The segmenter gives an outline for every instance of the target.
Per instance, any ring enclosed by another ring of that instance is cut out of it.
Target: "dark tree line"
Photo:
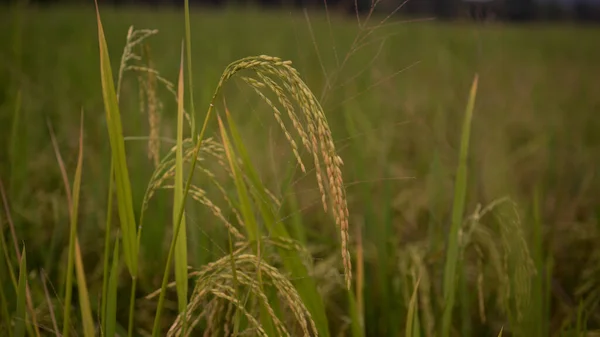
[[[406,14],[421,16],[434,16],[439,19],[450,19],[470,17],[477,20],[488,19],[501,20],[517,22],[522,22],[536,20],[563,20],[594,21],[600,23],[600,1],[584,0],[574,0],[572,6],[563,5],[557,0],[536,1],[532,0],[493,0],[485,3],[466,0],[409,0],[405,9]]]
[[[471,18],[477,20],[495,20],[518,21],[547,20],[574,20],[600,23],[600,1],[584,0],[574,0],[573,5],[568,7],[560,4],[558,0],[491,0],[484,5],[466,0],[381,0],[377,8],[379,12],[388,13],[404,2],[397,15],[424,17],[434,17],[441,20],[450,20],[460,18]],[[335,11],[343,11],[353,16],[357,8],[360,13],[368,12],[373,0],[189,0],[192,6],[218,7],[227,6],[257,6],[265,8],[325,8],[325,1],[329,9]],[[184,0],[98,0],[102,2],[117,5],[179,6],[183,5]],[[31,3],[46,4],[82,3],[88,0],[27,0]],[[20,0],[0,0],[0,2],[12,2]]]

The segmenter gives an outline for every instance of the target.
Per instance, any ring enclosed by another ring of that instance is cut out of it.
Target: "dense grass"
[[[545,335],[576,330],[594,330],[600,326],[596,308],[600,294],[600,251],[595,244],[600,238],[600,182],[597,176],[600,163],[600,97],[598,29],[567,26],[524,26],[445,24],[430,22],[396,23],[381,28],[350,51],[359,30],[355,19],[308,13],[308,19],[300,12],[192,12],[191,32],[195,134],[199,131],[222,73],[228,64],[250,55],[271,55],[290,61],[320,101],[341,157],[350,218],[350,248],[354,269],[351,293],[346,292],[339,231],[323,209],[314,170],[301,173],[269,106],[239,79],[225,86],[222,92],[232,119],[226,119],[221,97],[219,102],[222,129],[214,117],[207,125],[206,136],[229,139],[227,150],[245,159],[240,163],[227,162],[233,172],[255,172],[261,179],[249,177],[247,192],[240,177],[225,188],[238,198],[261,198],[262,184],[280,198],[283,206],[276,215],[260,205],[242,215],[248,227],[255,216],[274,240],[288,235],[303,244],[313,256],[313,275],[298,277],[299,257],[281,253],[276,264],[291,277],[310,313],[324,304],[326,316],[313,317],[318,328],[346,334],[374,336],[423,335],[499,335]],[[0,18],[0,74],[0,172],[20,246],[16,252],[26,251],[31,291],[39,325],[51,328],[54,315],[62,323],[65,293],[74,292],[72,308],[79,308],[78,289],[65,289],[72,254],[79,254],[71,230],[76,227],[93,318],[100,324],[101,293],[114,293],[107,305],[117,312],[116,332],[127,332],[133,256],[108,254],[128,243],[112,244],[118,229],[125,240],[115,196],[111,236],[105,241],[111,153],[100,74],[97,24],[91,8],[29,9],[21,17],[22,31],[17,35],[7,9]],[[152,66],[177,87],[188,89],[190,81],[179,82],[185,29],[182,11],[131,9],[117,11],[100,7],[113,73],[116,79],[128,27],[158,29],[159,33],[147,39]],[[178,209],[172,207],[181,203],[170,191],[157,191],[143,216],[133,321],[136,334],[152,332],[156,301],[143,298],[160,287]],[[127,72],[118,94],[135,220],[156,165],[146,138],[151,133],[148,97],[141,96],[137,73]],[[234,269],[237,247],[209,209],[188,202],[185,212],[188,263],[195,270],[229,255]],[[7,212],[1,212],[2,238],[12,264],[10,274],[3,259],[0,272],[3,302],[0,333],[11,331],[5,313],[11,312],[19,334],[24,332],[17,319],[26,313],[22,278],[9,230]],[[176,143],[181,120],[177,100],[158,82],[157,96],[163,102],[159,124],[161,158]],[[81,109],[84,113],[83,157],[78,210],[74,210],[69,203],[47,122],[53,126],[70,181],[74,180],[78,160]],[[158,322],[165,331],[175,320],[181,302],[175,290],[167,293],[163,318]],[[471,123],[463,122],[475,73],[479,78]],[[179,171],[174,195],[180,194],[188,176]],[[445,311],[444,301],[448,291],[455,293],[454,306]],[[70,324],[83,331],[80,314],[72,314]],[[470,124],[468,155],[460,141]],[[316,284],[322,299],[311,303],[309,294]],[[48,275],[49,302],[45,298],[42,275]],[[219,192],[200,180],[195,180],[208,194]],[[256,317],[270,329],[266,310]],[[455,279],[443,274],[452,263]],[[234,317],[235,326],[249,324],[241,317]],[[460,188],[465,188],[465,206],[460,205]],[[140,74],[142,84],[152,81],[146,74]],[[451,322],[451,332],[443,323],[443,317]],[[190,109],[188,90],[184,108]],[[233,277],[240,283],[245,274]],[[373,17],[373,26],[383,17]]]

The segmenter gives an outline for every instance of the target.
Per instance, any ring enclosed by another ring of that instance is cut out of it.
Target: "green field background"
[[[600,299],[600,178],[600,30],[596,27],[554,24],[452,23],[401,20],[389,21],[356,45],[355,39],[360,30],[355,17],[296,11],[197,10],[191,12],[194,91],[197,128],[201,123],[220,76],[228,64],[245,56],[268,55],[290,60],[322,104],[344,165],[344,178],[350,213],[351,253],[356,264],[357,237],[364,253],[364,330],[366,336],[402,336],[412,284],[406,261],[416,256],[429,274],[431,309],[436,330],[441,322],[441,290],[445,243],[449,229],[463,118],[470,87],[476,73],[479,77],[468,161],[466,216],[499,198],[508,197],[515,202],[534,268],[528,313],[530,332],[538,336],[570,329],[581,304],[589,314],[587,322],[590,331],[600,326],[595,307]],[[93,7],[60,7],[49,9],[31,8],[22,13],[18,32],[10,10],[2,7],[0,23],[0,176],[5,186],[19,240],[27,246],[27,262],[42,324],[50,324],[38,282],[42,268],[57,287],[54,300],[62,298],[68,231],[68,211],[63,184],[50,139],[48,122],[54,130],[71,180],[76,169],[80,112],[84,110],[84,160],[78,234],[93,308],[102,289],[104,231],[110,152],[101,89],[96,19]],[[238,81],[228,85],[224,95],[264,184],[276,191],[295,191],[295,204],[283,220],[312,252],[332,334],[348,335],[348,308],[339,253],[339,235],[332,221],[323,211],[313,174],[297,174],[286,186],[284,178],[291,159],[288,146],[268,107]],[[101,5],[100,9],[113,68],[117,70],[129,27],[157,29],[159,33],[147,40],[153,65],[167,79],[176,84],[184,32],[183,13],[173,9],[112,8]],[[478,283],[477,254],[471,251],[464,260],[467,283],[460,289],[455,317],[456,335],[496,336],[502,327],[510,335],[495,292],[502,282],[484,258],[484,283]],[[120,102],[135,209],[139,209],[147,183],[154,169],[144,137],[149,134],[148,115],[142,110],[136,73],[126,73]],[[150,204],[142,237],[139,298],[159,288],[171,226],[171,193],[161,191]],[[187,211],[189,264],[196,269],[227,254],[227,234],[205,209],[197,207]],[[177,106],[174,97],[159,84],[158,95],[162,102],[160,129],[162,155],[174,145]],[[138,300],[135,321],[143,332],[152,326],[152,301]],[[119,283],[119,298],[129,298],[130,282],[124,273]],[[126,327],[128,303],[124,299],[118,306],[118,323]],[[5,294],[13,292],[3,263],[0,279]],[[176,296],[169,294],[166,319],[176,313]],[[207,136],[219,137],[214,119],[209,125]],[[16,123],[14,110],[18,92],[22,102]],[[7,238],[9,232],[4,215],[0,222]],[[386,16],[374,15],[370,25],[375,25]],[[477,283],[485,294],[485,300],[477,298]],[[482,300],[488,317],[483,321],[480,310]],[[543,290],[535,285],[552,284]]]

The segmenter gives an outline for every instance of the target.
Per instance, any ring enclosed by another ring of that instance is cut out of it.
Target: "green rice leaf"
[[[478,76],[476,75],[472,85],[463,123],[460,148],[459,161],[456,178],[454,192],[454,198],[452,212],[452,219],[449,236],[444,273],[443,287],[444,295],[444,307],[442,319],[442,337],[448,337],[450,333],[452,321],[452,312],[454,308],[456,289],[456,275],[461,274],[457,270],[457,266],[459,258],[459,232],[462,224],[465,204],[467,184],[467,160],[469,149],[469,144],[472,118],[477,90],[478,80]]]
[[[179,220],[179,212],[184,202],[183,187],[183,132],[184,110],[184,103],[183,54],[183,45],[182,45],[178,87],[178,102],[177,125],[176,161],[175,170],[175,180],[173,210],[173,228],[179,228],[175,245],[175,275],[178,300],[179,312],[184,313],[187,306],[188,280],[187,273],[187,240],[185,214]],[[177,224],[178,220],[182,221],[178,227]]]
[[[100,66],[103,98],[113,161],[115,166],[115,174],[117,202],[123,241],[125,260],[132,278],[137,275],[137,254],[136,225],[132,198],[131,185],[127,166],[125,149],[119,107],[115,90],[109,55],[100,16],[97,1],[96,6],[100,60]]]
[[[106,310],[105,314],[106,318],[104,329],[106,336],[114,336],[116,331],[117,305],[117,295],[119,256],[119,239],[116,239],[113,254],[112,263],[108,284],[106,298]]]
[[[65,288],[64,314],[63,325],[63,336],[68,337],[70,332],[72,291],[73,277],[73,265],[76,257],[79,253],[77,237],[78,211],[80,189],[83,159],[83,112],[82,110],[79,143],[79,152],[77,165],[71,194],[72,196],[72,203],[70,213],[70,232],[68,252],[67,269]],[[82,266],[77,265],[77,277],[79,280]],[[85,280],[79,286],[81,296],[82,287],[85,288]],[[82,307],[82,315],[88,315],[84,311]],[[89,300],[88,298],[83,298],[82,301]]]

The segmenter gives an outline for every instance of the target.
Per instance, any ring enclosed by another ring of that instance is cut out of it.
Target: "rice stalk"
[[[123,78],[125,72],[128,68],[128,63],[133,60],[141,60],[140,56],[134,53],[134,47],[139,45],[147,38],[158,33],[158,30],[149,30],[147,29],[135,30],[133,26],[130,26],[127,34],[126,41],[123,52],[121,58],[118,74],[117,86],[116,90],[117,100],[119,100],[121,91],[121,87]]]
[[[116,239],[112,257],[112,261],[107,288],[106,292],[102,294],[106,297],[104,311],[105,320],[103,326],[104,328],[105,336],[114,336],[116,331],[117,309],[117,292],[119,265],[119,238]],[[109,259],[107,255],[105,259]]]
[[[292,122],[301,135],[303,145],[314,158],[323,207],[327,210],[329,198],[333,205],[332,210],[341,234],[343,260],[347,287],[350,287],[351,275],[351,264],[347,246],[348,236],[348,213],[341,175],[341,158],[336,154],[330,131],[321,108],[315,98],[289,63],[269,56],[260,56],[252,58],[246,58],[232,64],[225,70],[213,97],[213,103],[225,82],[240,70],[252,70],[279,97],[278,102],[286,107]],[[109,126],[117,184],[117,196],[120,201],[120,213],[124,236],[124,251],[132,277],[137,270],[131,252],[138,251],[140,231],[137,231],[138,245],[131,241],[132,236],[124,233],[136,233],[135,221],[131,216],[131,199],[122,143],[122,137],[118,136],[121,128],[118,116],[118,106],[114,91],[111,87],[112,83],[105,42],[100,19],[97,12],[101,55],[101,65],[104,97],[107,108],[107,119],[114,124]],[[183,155],[184,143],[192,143],[193,139],[186,140],[180,139],[178,146],[159,163],[145,194],[139,226],[141,231],[144,210],[154,191],[174,175],[177,181],[177,165],[183,162],[183,157],[193,165],[183,195],[187,195],[191,189],[220,219],[220,213],[207,198],[202,198],[202,190],[198,188],[192,189],[191,179],[204,144],[203,137],[207,122],[214,105],[211,104],[202,129],[194,147]],[[153,69],[127,65],[128,61],[139,58],[126,47],[119,72],[118,89],[125,70],[137,70],[157,74]],[[308,132],[302,132],[301,124],[292,108],[292,101],[299,105],[308,125]],[[177,240],[184,213],[183,202],[174,215],[174,219],[179,219],[175,224],[174,240]],[[160,317],[164,293],[163,289],[159,303],[155,323],[154,335],[158,332],[156,325]],[[260,194],[264,194],[279,207],[279,201],[269,190],[261,189]],[[130,28],[127,45],[133,45],[144,39],[133,40],[134,31]],[[243,226],[250,226],[247,208],[245,216],[241,216]],[[297,146],[291,145],[297,159],[303,165]],[[238,173],[238,184],[245,180],[254,179]],[[171,155],[178,150],[180,155],[173,160]],[[235,169],[230,167],[229,175],[236,176]],[[291,144],[295,144],[288,131],[287,137]],[[278,119],[283,128],[283,121],[279,112]],[[275,79],[283,80],[282,84],[277,84]],[[233,159],[230,155],[229,161],[231,165]],[[182,185],[175,183],[175,188]],[[231,226],[226,226],[234,233]],[[204,173],[211,172],[205,168]],[[164,278],[163,287],[167,284]],[[180,106],[179,111],[185,111]]]

